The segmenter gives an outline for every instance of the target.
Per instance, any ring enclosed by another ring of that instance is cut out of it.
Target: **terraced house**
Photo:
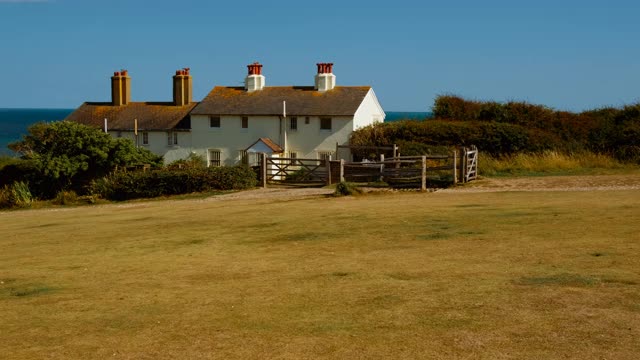
[[[337,86],[332,63],[318,63],[313,86],[267,86],[261,63],[249,64],[244,87],[215,86],[200,103],[192,102],[192,78],[188,69],[178,70],[173,78],[173,102],[130,102],[131,81],[126,71],[118,72],[111,78],[112,98],[111,103],[84,103],[66,119],[102,128],[114,136],[126,137],[157,154],[164,156],[166,163],[186,157],[193,153],[204,157],[210,166],[233,165],[244,162],[253,162],[257,153],[266,153],[272,156],[308,158],[323,158],[336,155],[336,145],[347,145],[350,134],[357,128],[385,120],[385,114],[372,88],[368,86]]]

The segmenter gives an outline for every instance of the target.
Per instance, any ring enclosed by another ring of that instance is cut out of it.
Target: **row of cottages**
[[[249,64],[244,87],[215,86],[201,102],[192,102],[192,78],[188,68],[177,71],[173,78],[173,102],[131,102],[131,80],[126,70],[115,73],[111,79],[112,101],[108,103],[85,102],[66,119],[103,129],[114,136],[129,138],[139,146],[163,156],[166,163],[185,158],[193,153],[204,157],[210,166],[235,165],[241,163],[253,163],[256,159],[255,154],[264,153],[274,156],[297,158],[317,158],[336,157],[337,145],[347,145],[351,134],[355,129],[385,120],[385,114],[376,97],[372,88],[368,86],[337,86],[332,63],[318,63],[314,86],[267,86],[261,63]]]

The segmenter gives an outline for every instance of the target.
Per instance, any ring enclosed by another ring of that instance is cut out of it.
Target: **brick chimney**
[[[332,73],[333,63],[317,63],[317,69],[318,71],[315,77],[315,89],[321,92],[328,91],[334,89],[336,81],[336,76]]]
[[[247,65],[248,70],[248,74],[245,80],[245,89],[249,92],[258,91],[263,89],[265,85],[265,78],[262,74],[262,65],[257,62],[252,63],[254,64]]]
[[[131,102],[131,79],[128,75],[128,71],[124,69],[118,72],[114,72],[114,74],[111,79],[112,106],[118,106],[125,105]]]
[[[174,105],[178,106],[182,106],[187,105],[192,102],[192,79],[189,68],[184,68],[179,71],[178,69],[173,77],[173,101]]]

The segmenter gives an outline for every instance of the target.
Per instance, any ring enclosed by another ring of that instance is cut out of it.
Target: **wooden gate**
[[[478,151],[475,146],[470,149],[466,148],[462,148],[462,159],[461,164],[462,176],[463,182],[468,182],[477,179],[477,173]]]
[[[328,160],[316,159],[290,158],[270,157],[265,156],[262,161],[261,172],[263,179],[263,185],[268,182],[296,184],[327,183],[328,173],[327,169],[328,165]]]

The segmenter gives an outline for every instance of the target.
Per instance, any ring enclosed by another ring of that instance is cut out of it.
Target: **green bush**
[[[239,166],[235,167],[196,168],[177,170],[162,170],[146,172],[125,172],[113,174],[107,177],[94,181],[91,187],[91,193],[110,200],[123,200],[139,198],[151,198],[161,196],[183,194],[216,190],[236,190],[250,188],[256,186],[256,173],[248,167]]]
[[[17,182],[10,185],[5,185],[0,191],[0,208],[6,208],[27,207],[31,206],[33,199],[32,195],[30,191],[27,183],[23,182]]]

